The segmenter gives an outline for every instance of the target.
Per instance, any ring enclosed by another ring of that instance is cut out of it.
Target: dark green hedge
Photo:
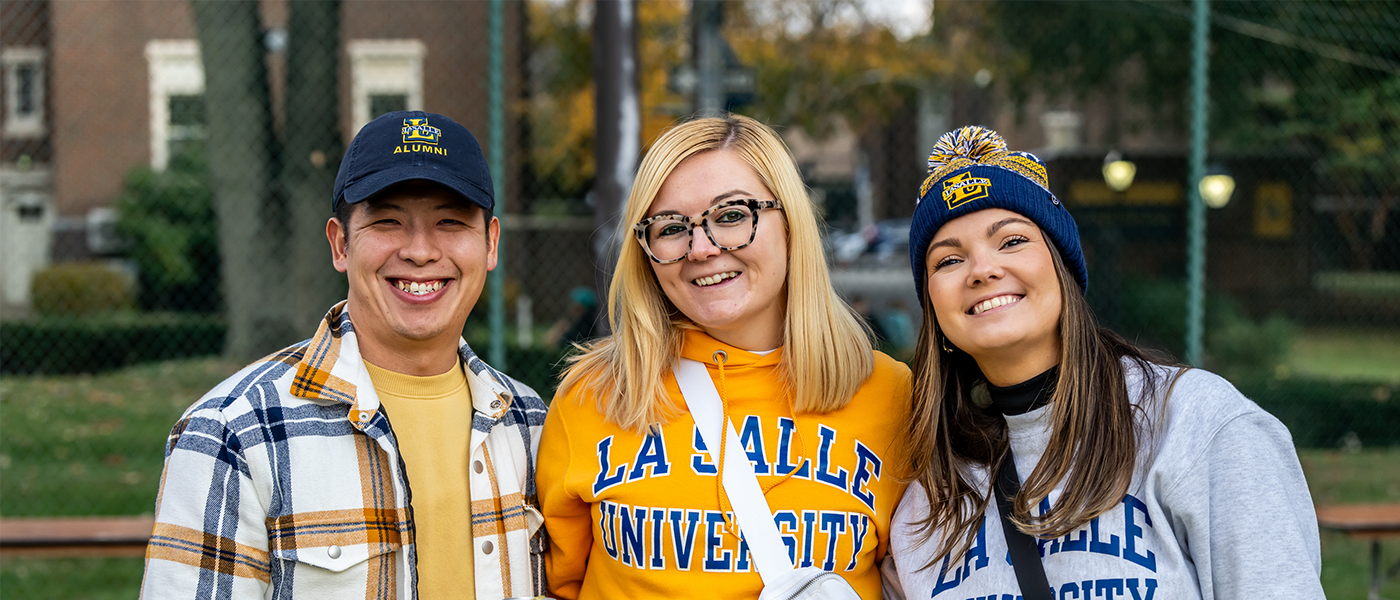
[[[1400,385],[1381,383],[1347,383],[1300,379],[1259,379],[1237,383],[1241,391],[1278,418],[1289,428],[1297,447],[1332,448],[1358,443],[1364,446],[1400,446]]]
[[[88,373],[120,368],[134,363],[218,354],[223,348],[226,326],[219,318],[202,315],[182,314],[148,314],[38,320],[0,323],[0,374],[51,373]]]

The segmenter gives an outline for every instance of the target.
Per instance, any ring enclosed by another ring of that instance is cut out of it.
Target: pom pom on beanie
[[[928,159],[928,172],[932,174],[945,167],[954,168],[982,160],[1007,151],[1006,143],[995,131],[979,126],[968,126],[942,135],[932,150]]]

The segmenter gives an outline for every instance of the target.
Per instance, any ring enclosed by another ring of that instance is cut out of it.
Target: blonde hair
[[[833,290],[821,242],[818,217],[788,148],[773,130],[754,119],[732,114],[724,118],[702,118],[679,124],[662,135],[649,150],[639,168],[618,233],[621,249],[608,297],[609,317],[613,335],[585,346],[582,353],[572,357],[559,389],[564,392],[583,384],[609,422],[641,434],[654,423],[665,423],[678,412],[676,403],[667,395],[663,379],[680,353],[684,330],[699,328],[675,308],[658,285],[648,258],[632,234],[631,225],[645,217],[665,180],[676,167],[692,155],[719,150],[733,152],[753,168],[771,193],[783,203],[788,246],[787,289],[780,371],[796,412],[826,413],[844,407],[873,370],[873,351],[862,322]]]

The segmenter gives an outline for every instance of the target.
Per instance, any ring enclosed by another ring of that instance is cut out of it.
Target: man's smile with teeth
[[[969,311],[971,315],[976,315],[991,309],[1019,302],[1021,296],[1011,295],[1001,295],[981,302],[976,305]]]
[[[395,285],[401,290],[414,295],[425,295],[440,290],[445,285],[443,280],[436,280],[428,282],[413,282],[401,279],[395,281]]]
[[[699,278],[692,280],[695,285],[703,287],[716,284],[722,281],[739,276],[739,272],[735,271],[727,272]]]

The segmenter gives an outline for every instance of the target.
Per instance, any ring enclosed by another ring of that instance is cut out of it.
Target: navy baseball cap
[[[427,180],[446,186],[472,202],[488,210],[494,207],[492,178],[478,142],[468,129],[443,115],[420,111],[397,111],[385,114],[366,124],[354,137],[341,163],[334,186],[332,211],[342,202],[353,204],[363,201],[400,182],[411,180]]]

